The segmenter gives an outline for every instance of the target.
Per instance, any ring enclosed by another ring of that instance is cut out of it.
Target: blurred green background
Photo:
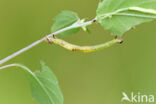
[[[92,53],[87,53],[71,52],[61,47],[54,45],[48,45],[47,43],[43,43],[37,46],[12,60],[6,63],[20,63],[25,65],[33,71],[40,70],[40,60],[45,61],[48,66],[50,66],[58,78],[65,100],[65,104],[120,104],[123,91],[129,94],[132,92],[140,92],[143,94],[152,94],[156,96],[156,85],[155,81],[156,77],[156,46],[155,48],[156,40],[156,21],[145,23],[124,34],[124,44],[118,44],[110,48],[100,51]],[[24,47],[46,35],[50,33],[50,28],[53,23],[53,17],[63,10],[71,10],[77,12],[81,18],[86,18],[89,20],[95,17],[95,13],[99,0],[30,0],[0,0],[0,59],[1,59]],[[23,71],[18,68],[9,68],[4,70],[0,71],[0,104],[37,104],[35,100],[31,96],[28,82]],[[113,38],[108,31],[104,31],[102,27],[100,27],[98,23],[89,27],[93,33],[90,35],[82,31],[74,35],[66,37],[61,37],[73,43],[80,45],[91,45],[101,43],[109,40]]]

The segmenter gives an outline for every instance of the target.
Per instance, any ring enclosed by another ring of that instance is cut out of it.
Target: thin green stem
[[[2,66],[1,65],[0,70],[5,69],[11,67],[19,67],[23,69],[27,72],[28,72],[33,75],[33,74],[30,69],[25,66],[18,64],[10,64],[8,65]]]

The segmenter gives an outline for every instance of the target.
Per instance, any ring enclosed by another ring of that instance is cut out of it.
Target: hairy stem
[[[5,58],[1,60],[0,61],[0,65],[10,60],[24,52],[39,44],[45,40],[47,38],[53,36],[51,35],[56,35],[68,30],[75,28],[86,26],[91,25],[95,20],[94,18],[93,20],[80,24],[81,23],[76,23],[70,26],[57,31],[48,35],[37,41],[22,49],[16,52]]]

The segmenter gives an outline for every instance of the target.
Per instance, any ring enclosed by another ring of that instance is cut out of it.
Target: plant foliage
[[[55,17],[54,20],[55,21],[51,29],[52,34],[53,33],[59,30],[72,25],[73,24],[79,21],[80,21],[80,20],[77,14],[71,11],[63,11]],[[70,30],[60,33],[62,34],[65,35],[67,35],[73,34],[79,31],[81,29],[79,28],[75,28]]]
[[[101,2],[100,2],[98,6],[98,8],[96,12],[97,16],[96,17],[98,22],[106,29],[110,30],[113,34],[114,35],[122,36],[125,32],[129,30],[133,27],[144,22],[147,22],[152,20],[156,18],[156,0],[105,0]]]
[[[27,76],[29,80],[32,93],[32,96],[37,100],[39,104],[63,104],[63,96],[59,87],[57,78],[56,77],[49,67],[47,66],[42,62],[41,64],[42,66],[42,70],[41,72],[37,72],[33,73],[30,71],[31,72],[26,71]]]

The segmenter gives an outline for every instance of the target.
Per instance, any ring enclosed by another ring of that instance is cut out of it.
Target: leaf
[[[83,31],[88,32],[86,33],[91,34],[91,32],[88,28],[88,26],[83,26],[81,27]],[[79,21],[80,24],[85,23],[85,19],[83,19]]]
[[[152,20],[156,18],[156,0],[105,0],[101,2],[100,2],[98,6],[98,8],[96,12],[97,16],[96,15],[97,20],[105,29],[110,30],[113,34],[114,35],[122,36],[125,32],[129,30],[133,27],[144,22],[147,22]]]
[[[41,72],[37,72],[33,73],[30,71],[25,71],[27,76],[29,80],[32,93],[32,96],[37,100],[39,104],[63,104],[63,96],[59,87],[57,79],[53,72],[51,71],[49,67],[47,67],[42,61],[41,66],[42,64],[42,70]]]
[[[87,26],[86,28],[86,32],[89,34],[91,34],[91,32]]]
[[[54,20],[55,20],[55,22],[52,27],[51,30],[52,34],[53,33],[59,30],[69,26],[75,23],[80,20],[77,14],[73,12],[69,11],[62,11],[61,13],[56,16]],[[63,35],[68,35],[73,34],[79,31],[81,29],[79,28],[75,28],[61,33]]]

